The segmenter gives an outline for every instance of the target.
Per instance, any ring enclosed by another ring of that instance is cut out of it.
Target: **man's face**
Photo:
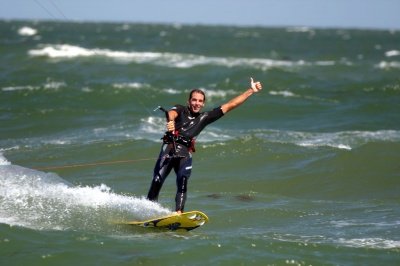
[[[203,108],[205,103],[204,102],[204,96],[200,93],[194,92],[192,95],[192,96],[188,103],[189,105],[190,110],[194,113],[196,113],[200,112],[202,108]]]

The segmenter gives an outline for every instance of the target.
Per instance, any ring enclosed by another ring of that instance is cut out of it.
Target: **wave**
[[[396,249],[400,248],[400,241],[396,240],[387,239],[381,238],[337,238],[325,237],[321,235],[309,236],[303,236],[288,234],[274,234],[273,237],[276,240],[284,242],[288,242],[303,243],[307,245],[312,244],[323,244],[321,245],[329,244],[353,248],[368,248],[377,250],[382,249]]]
[[[52,134],[36,137],[4,140],[0,140],[0,151],[5,150],[34,149],[46,146],[82,145],[100,144],[106,142],[131,141],[145,140],[156,143],[161,143],[160,140],[165,130],[165,120],[164,116],[150,116],[140,119],[139,124],[126,124],[122,123],[110,125],[106,127],[96,127],[81,129],[82,128],[68,130],[62,133]],[[204,143],[217,142],[224,142],[241,137],[239,132],[224,130],[214,126],[210,126],[201,133],[199,140]]]
[[[392,130],[364,131],[352,131],[330,132],[326,133],[310,132],[287,131],[273,130],[255,130],[254,135],[259,138],[268,142],[288,144],[292,144],[304,147],[316,148],[321,147],[327,147],[348,150],[361,146],[370,142],[382,141],[389,142],[400,142],[400,131]]]
[[[20,91],[31,91],[44,90],[57,91],[64,87],[66,87],[66,83],[62,81],[48,81],[40,85],[36,86],[32,85],[19,86],[16,86],[4,87],[0,89],[5,92]]]
[[[381,61],[380,63],[376,65],[377,68],[382,69],[389,69],[396,68],[396,69],[400,68],[400,62],[398,61],[391,61],[389,62],[385,61]]]
[[[349,247],[362,248],[383,249],[396,249],[400,248],[400,241],[378,238],[360,238],[348,239],[340,238],[337,242],[342,245]]]
[[[322,102],[334,103],[338,103],[338,101],[336,100],[330,99],[326,99],[314,96],[302,95],[296,94],[288,90],[281,90],[277,91],[273,90],[269,90],[268,93],[273,96],[279,96],[287,98],[291,97],[295,98],[299,98],[307,100]]]
[[[104,184],[92,187],[73,186],[55,174],[42,172],[10,164],[6,165],[2,164],[0,168],[0,223],[21,226],[41,230],[112,230],[111,222],[133,219],[142,219],[170,213],[171,211],[145,199],[116,194],[109,187]]]
[[[400,55],[400,51],[398,50],[389,50],[391,51],[386,51],[385,54],[386,57],[391,57],[398,56]]]
[[[91,49],[68,44],[56,45],[48,44],[50,45],[41,45],[40,48],[27,51],[30,56],[39,56],[60,59],[83,58],[94,57],[107,58],[126,63],[132,62],[140,64],[152,64],[169,67],[180,68],[190,68],[205,65],[212,65],[228,67],[250,67],[265,70],[272,68],[289,68],[305,66],[330,66],[336,63],[332,61],[320,61],[313,63],[302,60],[295,61],[283,60],[276,60],[264,58],[245,58],[223,57],[212,57],[201,55],[179,53],[161,52],[148,52],[126,51],[118,51],[107,49],[103,49],[95,48]]]
[[[344,150],[351,150],[372,142],[400,142],[400,131],[396,130],[360,131],[316,132],[289,131],[285,130],[263,129],[251,129],[245,130],[225,129],[211,125],[204,130],[197,138],[197,143],[204,148],[211,147],[216,144],[228,144],[233,141],[245,139],[252,141],[268,143],[289,144],[312,149],[325,147]],[[6,140],[0,140],[1,151],[9,150],[28,149],[36,149],[44,146],[83,145],[89,145],[109,142],[146,140],[155,143],[160,143],[160,139],[165,129],[165,121],[164,117],[158,116],[149,116],[141,119],[138,125],[120,123],[106,127],[100,127],[72,130],[62,133],[40,137]]]
[[[37,29],[32,28],[27,26],[25,26],[18,29],[18,34],[22,36],[32,36],[37,34],[38,33]]]
[[[116,83],[112,84],[113,88],[121,90],[128,90],[126,91],[133,90],[142,91],[148,94],[150,90],[151,92],[164,94],[175,95],[182,94],[186,96],[192,91],[187,89],[185,90],[179,90],[172,88],[162,88],[162,89],[154,87],[150,84],[146,83],[134,82],[129,82],[127,83]],[[216,98],[220,98],[224,99],[228,96],[236,95],[239,93],[234,90],[226,90],[210,89],[199,87],[199,89],[203,90],[206,94],[208,100]]]

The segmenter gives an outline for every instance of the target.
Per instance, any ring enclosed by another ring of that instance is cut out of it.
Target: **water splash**
[[[10,165],[11,163],[5,158],[1,152],[0,153],[0,166],[5,165]]]
[[[113,193],[109,187],[103,184],[93,187],[87,186],[83,187],[70,184],[55,174],[42,172],[10,164],[2,164],[0,168],[0,222],[40,230],[86,230],[99,231],[112,230],[113,226],[112,222],[136,219],[144,219],[167,214],[171,211],[143,198],[139,198]]]

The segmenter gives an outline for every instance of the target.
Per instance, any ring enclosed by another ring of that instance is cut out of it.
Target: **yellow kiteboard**
[[[144,221],[133,221],[122,223],[128,225],[133,225],[148,228],[155,228],[166,229],[174,231],[179,230],[184,230],[189,231],[201,226],[208,222],[208,217],[203,213],[199,211],[189,211],[191,212],[186,212],[179,214],[175,213],[170,215],[156,218]]]

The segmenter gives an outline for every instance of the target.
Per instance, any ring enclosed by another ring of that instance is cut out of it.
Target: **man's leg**
[[[187,186],[188,180],[191,174],[192,166],[192,159],[191,154],[190,156],[180,159],[179,167],[175,169],[177,176],[177,191],[175,199],[176,205],[176,211],[179,212],[183,212],[187,196]]]
[[[172,159],[168,156],[168,153],[165,153],[163,149],[160,153],[159,157],[155,165],[153,173],[153,177],[149,191],[147,197],[148,200],[154,201],[158,201],[158,199],[159,193],[164,182],[166,178],[172,169],[172,162],[171,164]]]

